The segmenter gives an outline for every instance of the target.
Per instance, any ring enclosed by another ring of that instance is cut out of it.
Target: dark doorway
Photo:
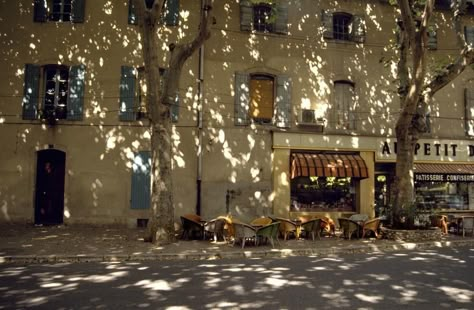
[[[48,149],[37,152],[37,172],[36,181],[35,214],[35,224],[52,225],[63,224],[64,197],[65,165],[65,153],[61,151],[53,149]]]

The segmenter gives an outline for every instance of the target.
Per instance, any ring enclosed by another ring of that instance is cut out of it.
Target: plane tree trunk
[[[163,81],[162,91],[160,94],[160,74],[159,69],[161,57],[157,31],[161,27],[160,20],[165,0],[154,0],[152,7],[147,7],[144,0],[134,0],[140,30],[147,89],[147,102],[150,112],[150,124],[152,163],[151,165],[152,183],[150,217],[148,224],[147,234],[145,239],[156,244],[169,244],[175,240],[174,210],[172,164],[172,136],[171,107],[174,103],[179,93],[179,82],[184,64],[192,55],[210,36],[212,0],[202,0],[202,8],[200,13],[200,22],[198,30],[193,40],[186,43],[169,43],[169,63],[167,74],[162,77]]]

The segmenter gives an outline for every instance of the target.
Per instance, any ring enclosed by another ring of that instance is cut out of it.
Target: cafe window
[[[334,212],[339,211],[350,212],[355,211],[355,179],[348,177],[299,177],[292,180],[291,189],[292,202],[291,211],[321,211]]]
[[[465,210],[469,209],[469,186],[472,192],[473,183],[435,182],[419,182],[419,181],[415,183],[415,192],[416,194],[415,199],[418,210],[422,211],[445,210],[443,211],[461,210]]]

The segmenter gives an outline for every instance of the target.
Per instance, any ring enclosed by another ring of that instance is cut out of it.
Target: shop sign
[[[425,181],[432,182],[474,182],[474,175],[454,174],[440,174],[420,173],[415,173],[415,181],[419,181],[421,182]]]
[[[440,161],[448,160],[451,162],[457,162],[474,161],[474,144],[468,144],[472,141],[454,140],[419,140],[415,147],[414,152],[415,160],[427,160]],[[379,149],[377,153],[378,160],[395,160],[398,149],[397,141],[392,139],[388,139],[386,140],[379,140]]]

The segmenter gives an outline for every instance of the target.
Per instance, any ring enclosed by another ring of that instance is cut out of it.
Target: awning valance
[[[465,174],[474,175],[474,165],[466,164],[436,164],[414,163],[414,173],[433,174]]]
[[[363,178],[368,178],[368,171],[364,160],[358,154],[328,153],[292,153],[291,170],[291,178],[302,176],[346,177]]]

